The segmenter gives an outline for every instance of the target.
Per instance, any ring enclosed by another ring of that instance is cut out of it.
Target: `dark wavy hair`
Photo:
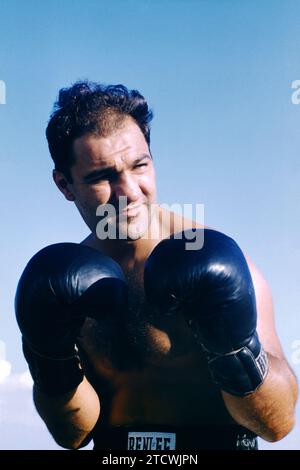
[[[133,118],[142,131],[146,141],[150,146],[150,123],[153,117],[153,112],[149,109],[146,99],[136,90],[129,90],[123,85],[106,85],[85,81],[79,81],[70,87],[61,89],[46,129],[46,135],[50,153],[55,165],[55,169],[61,171],[68,180],[72,182],[70,168],[74,162],[73,143],[75,139],[89,133],[105,137],[121,126],[126,116]]]

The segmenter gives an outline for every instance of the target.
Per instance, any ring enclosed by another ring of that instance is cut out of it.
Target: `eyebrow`
[[[82,177],[82,182],[86,183],[94,179],[95,178],[100,178],[104,176],[108,176],[117,174],[118,173],[114,166],[107,166],[92,171]],[[151,159],[150,155],[146,154],[144,154],[134,160],[133,161],[130,165],[130,166],[134,166],[139,163],[145,159],[151,160]]]

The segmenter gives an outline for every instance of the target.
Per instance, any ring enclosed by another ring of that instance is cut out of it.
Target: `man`
[[[256,448],[256,435],[270,441],[282,439],[293,427],[297,387],[295,378],[284,356],[275,329],[270,290],[262,275],[231,238],[167,211],[157,204],[154,167],[150,147],[150,122],[152,115],[144,98],[136,91],[130,91],[120,85],[107,87],[80,81],[71,88],[62,90],[47,128],[48,147],[55,164],[54,181],[67,200],[74,202],[91,232],[81,245],[60,244],[45,248],[32,259],[23,273],[16,296],[16,314],[23,336],[23,347],[34,381],[34,399],[37,409],[56,441],[65,448],[79,448],[93,438],[97,449],[231,449]],[[193,235],[204,239],[203,247],[187,250],[187,244]]]

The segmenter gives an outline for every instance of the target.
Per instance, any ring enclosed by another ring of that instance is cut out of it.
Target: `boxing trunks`
[[[244,428],[238,425],[216,426],[194,426],[190,427],[182,426],[178,427],[157,425],[135,426],[105,427],[97,425],[93,431],[94,450],[99,450],[162,451],[177,450],[175,451],[198,450],[258,450],[257,439],[256,435]]]

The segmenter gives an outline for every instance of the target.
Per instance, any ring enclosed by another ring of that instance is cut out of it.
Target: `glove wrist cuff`
[[[73,390],[82,382],[84,375],[80,365],[79,356],[74,352],[73,356],[61,359],[53,359],[39,354],[31,349],[23,338],[23,352],[29,367],[30,372],[36,387],[42,392],[50,396],[57,396],[65,394]]]
[[[214,382],[223,390],[233,395],[240,396],[245,396],[254,392],[262,385],[267,375],[269,368],[267,355],[264,350],[258,339],[256,333],[249,343],[237,350],[224,354],[217,355],[206,352],[209,368]]]

